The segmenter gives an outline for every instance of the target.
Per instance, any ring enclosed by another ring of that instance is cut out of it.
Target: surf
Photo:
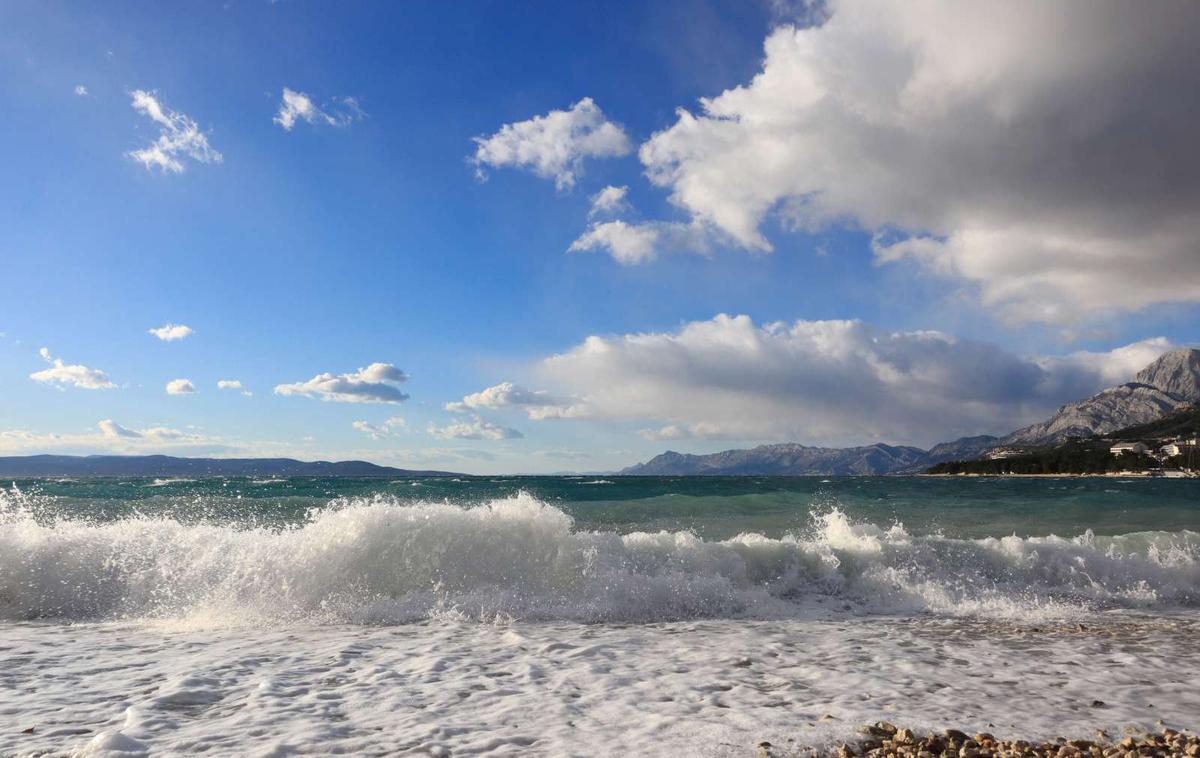
[[[910,534],[900,522],[885,526],[853,520],[835,505],[811,515],[807,527],[777,538],[748,532],[726,540],[706,540],[689,531],[616,532],[580,529],[568,513],[525,492],[479,504],[401,500],[389,494],[337,499],[292,525],[181,521],[143,514],[111,521],[38,516],[34,495],[13,488],[0,494],[0,620],[206,619],[206,623],[237,625],[305,623],[403,624],[447,615],[483,621],[509,620],[644,623],[704,618],[783,618],[831,614],[914,614],[1017,619],[1061,618],[1115,608],[1154,609],[1185,608],[1200,604],[1200,534],[1188,531],[1093,535],[966,539]]]

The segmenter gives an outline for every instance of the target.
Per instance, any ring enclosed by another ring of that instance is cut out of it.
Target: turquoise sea
[[[341,508],[350,503],[382,498],[397,505],[442,502],[471,507],[525,493],[572,516],[578,530],[645,531],[690,531],[705,539],[725,539],[747,531],[776,537],[808,530],[813,516],[837,508],[851,519],[885,527],[900,522],[911,534],[966,538],[1093,534],[1110,535],[1151,530],[1200,532],[1200,480],[1090,477],[1069,478],[811,477],[623,477],[602,476],[456,477],[399,479],[291,478],[18,480],[10,485],[31,496],[26,501],[42,516],[102,521],[138,515],[220,523],[294,525],[310,518],[314,509]]]

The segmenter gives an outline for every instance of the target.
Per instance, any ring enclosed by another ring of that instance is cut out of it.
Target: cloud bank
[[[719,315],[710,320],[689,322],[676,331],[590,337],[569,351],[543,359],[534,369],[557,393],[530,391],[507,382],[463,399],[466,408],[516,408],[535,418],[607,419],[643,423],[642,436],[652,440],[705,439],[788,440],[825,445],[854,445],[878,441],[926,446],[962,436],[985,433],[1002,434],[1049,415],[1059,405],[1132,378],[1137,371],[1173,345],[1166,339],[1156,337],[1103,353],[1080,352],[1060,357],[1020,357],[994,345],[932,331],[890,332],[856,321],[802,321],[755,324],[748,316]]]
[[[819,27],[781,26],[767,37],[762,69],[750,82],[701,101],[698,113],[679,109],[676,122],[643,143],[638,154],[652,182],[670,191],[671,202],[748,250],[767,251],[773,247],[761,230],[768,216],[788,227],[818,228],[832,224],[851,224],[876,233],[875,256],[883,263],[904,259],[977,288],[983,302],[1013,321],[1072,322],[1112,310],[1136,309],[1162,302],[1200,302],[1200,151],[1195,149],[1195,124],[1200,122],[1200,99],[1194,95],[1200,55],[1194,32],[1200,25],[1200,4],[1173,2],[1134,4],[1103,0],[926,3],[903,0],[831,0]],[[623,262],[649,260],[647,239],[617,229],[593,232],[586,245],[608,244]]]

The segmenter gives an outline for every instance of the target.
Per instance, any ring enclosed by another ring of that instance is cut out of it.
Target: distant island
[[[306,462],[287,458],[188,458],[159,455],[129,456],[107,455],[78,456],[60,455],[35,455],[14,457],[0,457],[0,477],[25,478],[66,477],[371,477],[414,477],[455,476],[452,472],[428,470],[411,470],[382,466],[359,460],[333,462],[325,461]]]

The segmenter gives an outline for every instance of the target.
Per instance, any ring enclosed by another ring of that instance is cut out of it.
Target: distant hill
[[[936,445],[928,451],[913,447],[880,444],[847,448],[825,448],[786,443],[697,455],[669,451],[618,472],[625,475],[868,475],[920,473],[940,463],[977,459],[995,447],[1050,448],[1072,441],[1104,436],[1173,418],[1173,414],[1195,403],[1200,404],[1200,349],[1179,349],[1165,353],[1138,373],[1133,382],[1112,387],[1085,399],[1065,404],[1051,418],[999,438],[988,436],[967,437]],[[1064,467],[1085,465],[1100,466],[1108,448],[1076,445],[1062,453]],[[1169,434],[1142,434],[1138,436],[1153,437]]]
[[[1088,398],[1064,405],[1048,420],[1016,431],[1000,440],[997,446],[1042,446],[1059,444],[1071,438],[1084,438],[1108,434],[1127,427],[1152,422],[1177,409],[1200,400],[1200,349],[1178,349],[1162,355],[1137,374],[1135,381],[1106,389]]]
[[[748,450],[732,450],[706,455],[692,455],[668,451],[646,462],[619,471],[623,475],[736,475],[759,476],[784,475],[796,476],[811,475],[876,475],[915,465],[923,459],[927,452],[918,448],[880,444],[851,448],[822,448],[787,443],[761,446]]]
[[[1155,421],[1128,427],[1108,435],[1111,439],[1133,441],[1200,436],[1200,402],[1179,409]]]
[[[930,466],[943,461],[977,457],[996,443],[997,438],[984,435],[941,444],[927,451],[916,447],[879,444],[848,448],[832,448],[812,447],[791,443],[758,446],[752,449],[736,449],[705,455],[685,454],[669,450],[646,462],[618,471],[620,475],[645,476],[700,475],[756,476],[854,476],[922,472]]]
[[[1159,461],[1147,455],[1127,453],[1115,456],[1111,451],[1112,443],[1118,441],[1146,441],[1153,449],[1158,441],[1200,436],[1200,402],[1184,406],[1152,422],[1133,425],[1099,436],[1088,438],[1073,438],[1055,445],[1014,449],[1004,457],[967,459],[938,462],[927,471],[931,474],[1098,474],[1131,471],[1145,471],[1165,467]],[[1164,464],[1167,468],[1183,466],[1182,460],[1171,459]]]
[[[185,458],[160,455],[136,456],[95,455],[91,456],[36,455],[16,457],[0,457],[0,477],[31,478],[68,476],[77,477],[193,477],[216,476],[276,477],[299,476],[330,477],[402,477],[454,475],[449,472],[403,469],[381,466],[364,461],[321,461],[307,462],[284,458],[217,459],[209,458]]]

